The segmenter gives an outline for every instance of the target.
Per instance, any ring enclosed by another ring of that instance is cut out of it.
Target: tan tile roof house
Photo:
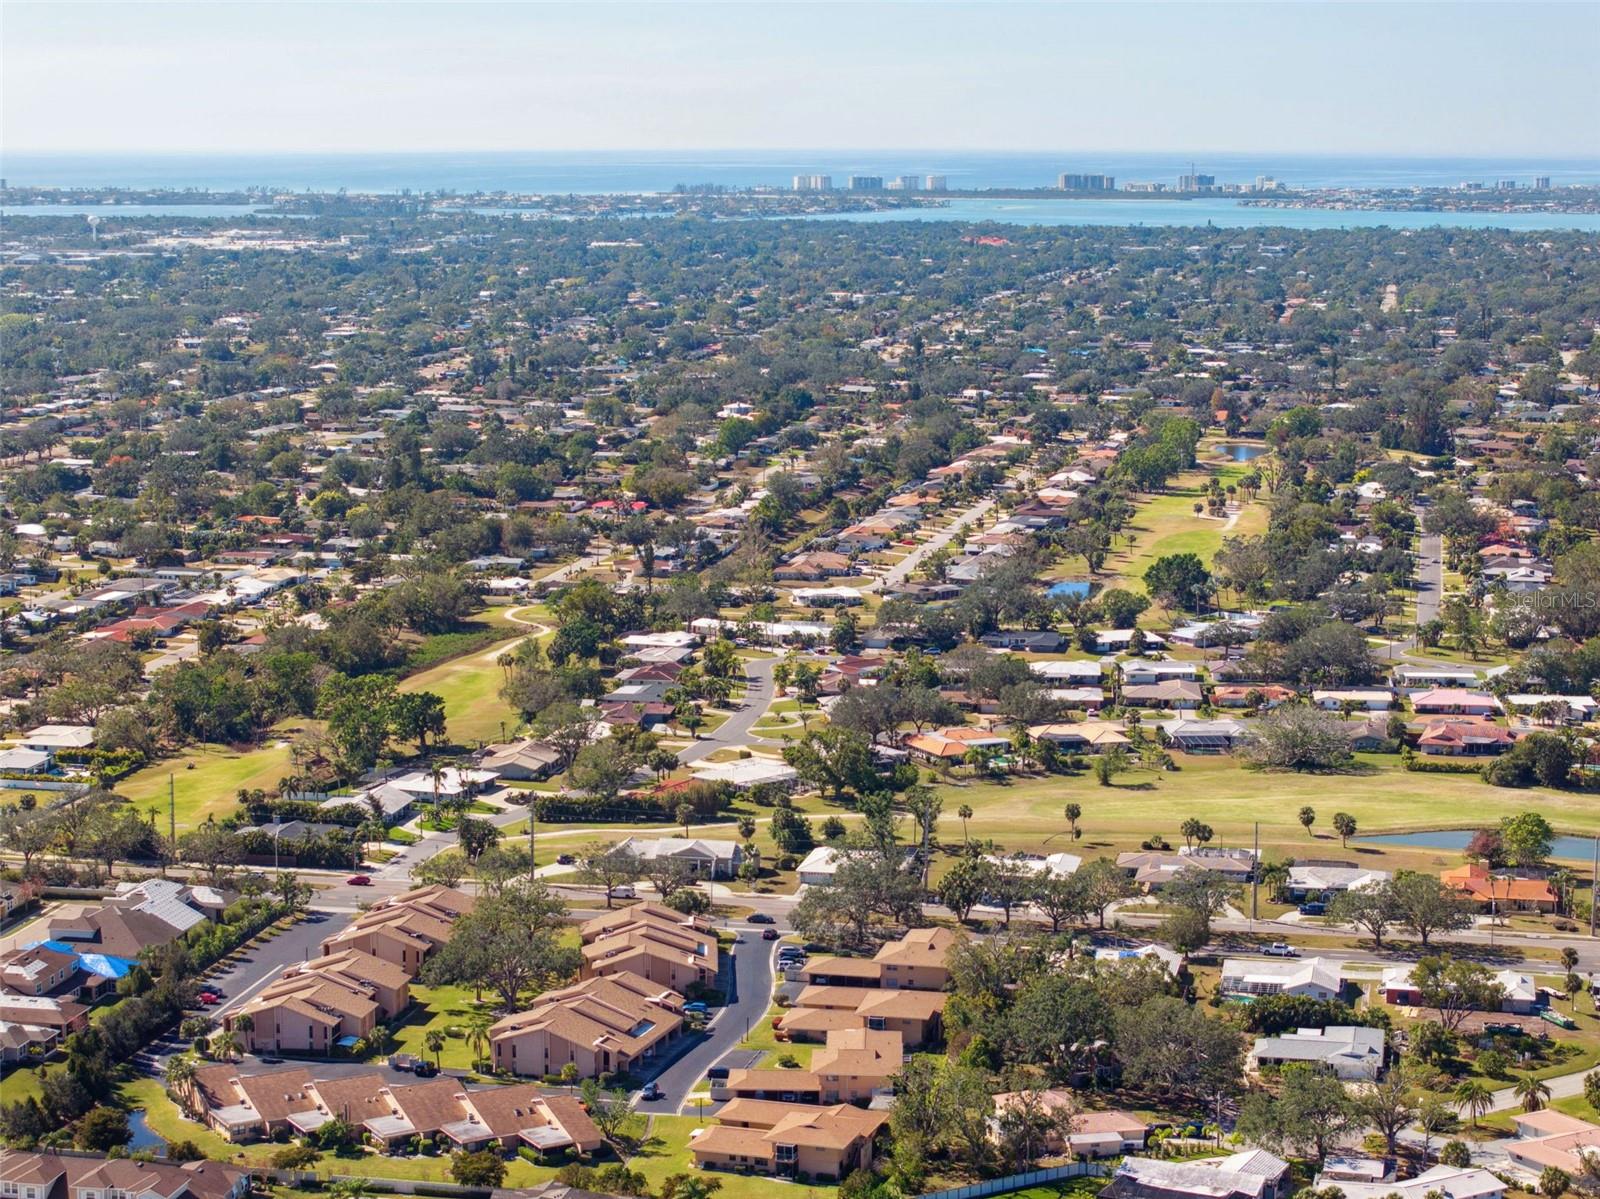
[[[779,1017],[778,1026],[781,1032],[796,1040],[823,1040],[832,1029],[857,1028],[898,1033],[906,1046],[917,1046],[936,1039],[948,994],[944,992],[841,986],[809,985],[802,990],[793,1007]]]
[[[569,1062],[576,1065],[581,1077],[593,1077],[606,1072],[624,1073],[655,1055],[659,1048],[677,1034],[682,1024],[680,996],[635,974],[623,973],[590,979],[541,995],[532,1008],[501,1019],[489,1030],[495,1068],[523,1075],[558,1075]]]
[[[864,1110],[846,1105],[798,1110],[785,1103],[755,1102],[738,1099],[727,1104],[719,1114],[720,1123],[701,1132],[690,1143],[691,1153],[699,1167],[803,1178],[821,1183],[837,1181],[872,1161],[874,1139],[888,1120],[887,1112]]]
[[[472,898],[457,890],[440,886],[427,886],[397,895],[360,914],[348,926],[321,942],[322,954],[331,955],[353,948],[399,966],[414,978],[428,954],[448,940],[453,922],[473,907]]]
[[[297,970],[269,984],[240,1008],[224,1017],[224,1027],[238,1035],[247,1052],[287,1052],[330,1054],[345,1039],[365,1037],[380,1021],[380,1006],[371,989],[331,974]]]
[[[583,978],[629,973],[684,994],[693,986],[714,986],[719,972],[720,952],[716,936],[706,921],[688,919],[654,904],[638,905],[602,916],[581,927]]]
[[[28,1153],[11,1151],[0,1154],[0,1193],[11,1199],[94,1199],[115,1194],[122,1199],[243,1199],[250,1191],[250,1173],[209,1160],[176,1164],[85,1156],[59,1156],[50,1152]]]
[[[935,991],[944,990],[949,984],[948,953],[962,937],[951,929],[934,927],[910,931],[898,940],[883,944],[872,959],[823,956],[814,957],[799,973],[809,982],[844,985]]]

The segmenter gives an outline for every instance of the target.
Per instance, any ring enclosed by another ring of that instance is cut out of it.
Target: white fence
[[[1105,1176],[1108,1170],[1104,1164],[1091,1162],[1075,1162],[1066,1165],[996,1178],[965,1186],[926,1193],[919,1199],[982,1199],[987,1196],[1009,1193],[1063,1180],[1088,1176]]]

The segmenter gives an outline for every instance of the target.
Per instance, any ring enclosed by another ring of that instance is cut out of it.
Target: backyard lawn
[[[438,1062],[444,1069],[473,1069],[473,1050],[465,1036],[475,1019],[490,1024],[496,1017],[497,993],[485,988],[481,1004],[477,1002],[472,987],[428,986],[413,983],[411,990],[413,1006],[402,1024],[395,1028],[393,1049]],[[440,1030],[445,1036],[444,1046],[438,1058],[426,1045],[427,1033]]]
[[[126,1108],[143,1110],[150,1129],[167,1141],[191,1140],[211,1159],[241,1165],[265,1165],[282,1146],[268,1142],[236,1146],[185,1117],[165,1093],[164,1085],[158,1080],[143,1078],[123,1084],[118,1092]],[[324,1153],[312,1168],[324,1177],[336,1176],[403,1179],[436,1182],[451,1182],[450,1155],[443,1153],[436,1155],[390,1156],[369,1152],[341,1155]],[[554,1176],[555,1166],[537,1166],[517,1156],[507,1160],[506,1186],[514,1187],[533,1186]]]
[[[689,1147],[692,1133],[697,1129],[717,1123],[714,1118],[701,1119],[693,1115],[677,1116],[655,1115],[650,1118],[649,1130],[638,1151],[628,1162],[629,1168],[643,1173],[656,1192],[667,1177],[679,1173],[697,1173]],[[707,1176],[723,1184],[717,1194],[722,1199],[771,1199],[776,1193],[787,1193],[792,1184],[781,1183],[760,1175],[748,1176],[719,1171]],[[812,1199],[829,1199],[837,1193],[837,1187],[812,1183],[804,1187],[804,1194]]]

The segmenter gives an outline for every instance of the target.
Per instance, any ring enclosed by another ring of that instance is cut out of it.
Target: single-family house
[[[1229,958],[1224,961],[1218,986],[1219,993],[1232,996],[1256,996],[1286,994],[1325,1000],[1338,999],[1343,987],[1344,963],[1312,956],[1304,959],[1247,959]]]
[[[1455,715],[1490,719],[1498,715],[1501,710],[1500,702],[1495,696],[1487,692],[1455,688],[1433,688],[1411,695],[1411,705],[1418,715]]]
[[[1327,1069],[1345,1082],[1375,1082],[1385,1065],[1385,1034],[1382,1029],[1360,1026],[1329,1026],[1324,1028],[1303,1028],[1256,1040],[1250,1054],[1252,1068],[1304,1063]]]
[[[1557,897],[1545,879],[1496,874],[1482,863],[1473,862],[1441,871],[1440,878],[1442,883],[1467,895],[1475,901],[1481,910],[1501,912],[1513,910],[1553,912],[1557,904]]]
[[[1293,1187],[1289,1163],[1263,1150],[1245,1150],[1225,1157],[1189,1161],[1128,1157],[1120,1164],[1107,1187],[1100,1192],[1101,1199],[1285,1199]]]

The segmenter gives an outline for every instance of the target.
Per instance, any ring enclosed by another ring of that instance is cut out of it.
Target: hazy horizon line
[[[705,146],[662,148],[632,147],[541,148],[529,147],[444,147],[395,149],[305,148],[221,149],[207,148],[181,149],[75,148],[71,149],[12,147],[0,151],[0,163],[9,157],[61,157],[88,156],[108,158],[183,157],[231,158],[321,156],[349,156],[397,158],[451,155],[520,155],[611,154],[641,155],[746,154],[772,155],[815,154],[860,154],[1065,155],[1159,155],[1198,160],[1208,155],[1222,157],[1269,156],[1312,159],[1361,158],[1378,160],[1433,161],[1491,160],[1508,158],[1600,161],[1600,149],[1554,153],[1527,151],[1476,151],[1468,153],[1410,152],[1396,150],[1374,151],[1354,149],[1317,150],[1192,148],[1006,147],[937,146],[877,146]]]

